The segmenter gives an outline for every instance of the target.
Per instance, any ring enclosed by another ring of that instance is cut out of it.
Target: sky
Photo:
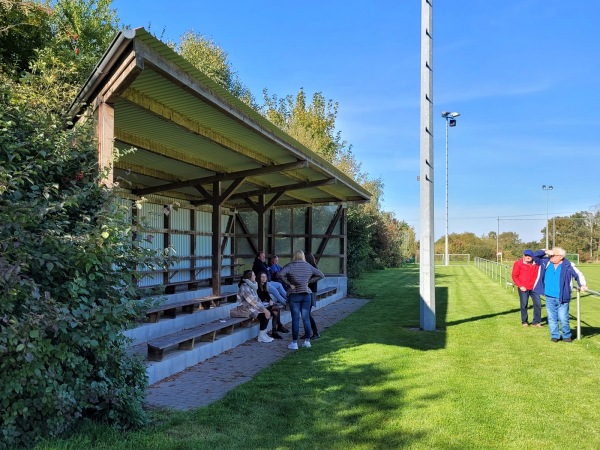
[[[448,130],[448,233],[472,232],[479,236],[492,232],[516,231],[523,242],[540,241],[547,214],[552,217],[600,209],[600,115],[596,109],[600,107],[600,0],[521,0],[487,1],[479,0],[433,0],[434,205],[435,215],[434,232],[436,240],[445,234],[446,214],[446,123],[441,111],[458,112],[457,126]],[[210,38],[228,53],[228,58],[243,84],[261,101],[263,89],[279,97],[295,95],[301,87],[310,96],[317,91],[338,103],[337,128],[370,177],[384,180],[383,208],[413,227],[419,237],[420,198],[419,171],[420,152],[421,0],[305,0],[298,2],[279,0],[176,1],[152,0],[117,0],[112,3],[123,26],[144,27],[163,40],[177,41],[189,29]],[[542,185],[554,187],[543,191]]]

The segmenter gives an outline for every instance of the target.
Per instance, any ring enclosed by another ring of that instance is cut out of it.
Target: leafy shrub
[[[147,383],[144,364],[126,353],[126,340],[121,331],[137,318],[143,305],[136,298],[136,269],[161,262],[131,239],[134,234],[128,207],[121,206],[112,192],[100,185],[91,125],[65,130],[61,129],[59,119],[41,108],[30,108],[26,90],[2,76],[0,82],[0,446],[32,445],[42,436],[55,436],[74,426],[80,418],[88,417],[125,427],[143,424],[147,420],[142,405]]]

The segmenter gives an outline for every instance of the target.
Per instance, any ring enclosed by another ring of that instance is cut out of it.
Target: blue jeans
[[[521,314],[521,318],[522,324],[528,323],[528,312],[527,310],[529,297],[531,297],[533,305],[533,324],[539,324],[541,321],[541,300],[539,294],[529,290],[524,291],[518,290],[519,294]]]
[[[571,338],[571,332],[569,322],[569,302],[560,304],[560,300],[557,298],[546,296],[546,307],[548,318],[548,323],[552,340],[553,339],[560,339],[559,327],[558,326],[558,321],[560,321],[562,330],[562,338],[567,339]]]
[[[310,339],[312,332],[310,321],[311,293],[302,293],[300,294],[290,294],[289,298],[290,308],[292,319],[292,335],[293,341],[297,341],[299,336],[299,324],[300,316],[302,316],[303,323],[306,336]]]
[[[273,281],[268,282],[268,290],[269,294],[273,297],[273,301],[280,304],[284,306],[286,305],[286,292],[281,283]]]

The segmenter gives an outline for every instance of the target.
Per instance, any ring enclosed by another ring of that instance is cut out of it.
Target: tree
[[[18,0],[0,0],[0,65],[8,72],[15,71],[17,75],[28,69],[31,61],[35,58],[37,50],[45,45],[46,41],[52,38],[50,23],[50,9],[47,3],[40,3]]]
[[[190,30],[184,33],[181,37],[178,45],[172,42],[168,44],[199,70],[211,78],[221,86],[231,91],[231,93],[250,106],[256,109],[257,107],[255,100],[250,91],[240,80],[237,74],[228,60],[228,54],[216,43],[211,39]]]
[[[146,307],[137,298],[141,293],[136,286],[137,270],[164,264],[164,259],[138,244],[144,232],[141,227],[133,228],[129,217],[131,205],[120,206],[113,193],[101,186],[91,123],[66,130],[61,115],[83,78],[102,53],[112,36],[114,22],[107,1],[78,1],[64,0],[54,4],[48,19],[51,38],[43,43],[34,40],[29,47],[15,44],[12,48],[20,67],[25,60],[30,68],[16,81],[5,67],[0,67],[0,238],[0,421],[1,446],[32,445],[43,436],[54,436],[71,428],[84,416],[126,427],[145,423],[146,415],[142,408],[147,380],[144,366],[141,361],[128,355],[123,331]],[[26,20],[35,9],[18,11]]]

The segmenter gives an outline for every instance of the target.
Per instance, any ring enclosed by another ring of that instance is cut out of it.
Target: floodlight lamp
[[[441,114],[441,115],[443,118],[447,118],[450,114],[451,113],[447,111],[443,111]]]
[[[454,118],[460,116],[460,114],[456,112],[453,112],[449,115]]]

